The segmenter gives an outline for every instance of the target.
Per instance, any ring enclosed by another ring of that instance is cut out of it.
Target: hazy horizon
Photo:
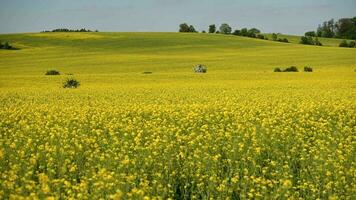
[[[294,35],[300,35],[307,31],[315,29],[321,23],[332,18],[336,19],[356,16],[356,1],[352,0],[333,1],[329,0],[301,0],[297,2],[278,0],[252,0],[248,1],[236,0],[208,0],[204,1],[194,0],[148,0],[144,1],[132,0],[123,0],[119,2],[114,0],[104,0],[100,1],[88,0],[71,1],[67,0],[50,1],[42,0],[0,0],[0,33],[10,33],[37,32],[59,28],[79,29],[84,28],[106,32],[177,32],[180,23],[192,24],[198,31],[207,30],[210,24],[216,24],[218,28],[221,23],[228,23],[233,29],[250,28],[255,27],[266,33],[277,32]]]

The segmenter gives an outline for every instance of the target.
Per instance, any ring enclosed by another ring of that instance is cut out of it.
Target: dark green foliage
[[[70,78],[66,80],[63,84],[63,88],[76,88],[80,86],[79,80],[78,82],[77,80],[73,78]]]
[[[316,37],[316,32],[314,31],[309,31],[304,34],[306,36],[312,37]]]
[[[202,33],[206,33],[205,29],[204,31],[203,29]]]
[[[180,29],[179,28],[179,32],[189,32],[189,25],[187,23],[183,23],[179,25]]]
[[[298,72],[298,71],[297,67],[293,66],[289,67],[285,69],[282,69],[278,67],[274,69],[274,72]]]
[[[248,36],[248,29],[247,28],[243,28],[243,30],[242,28],[240,32],[241,34],[239,35],[244,36]]]
[[[209,33],[215,33],[216,32],[216,28],[215,24],[211,24],[213,25],[209,25]]]
[[[61,28],[57,28],[59,29],[55,29],[51,31],[42,31],[45,32],[92,32],[91,30],[83,28],[79,29],[75,29]],[[100,32],[97,30],[95,30],[95,32]]]
[[[6,49],[11,49],[13,47],[7,42],[6,41],[3,48]]]
[[[312,67],[306,66],[304,68],[304,72],[313,72],[313,71]]]
[[[277,41],[280,42],[289,43],[288,39],[286,38],[278,38]]]
[[[272,34],[272,39],[273,41],[277,41],[278,35],[275,33]]]
[[[241,35],[241,31],[239,30],[235,30],[232,34],[237,36],[240,35]]]
[[[189,27],[189,31],[187,32],[196,33],[197,32],[194,27],[195,26],[191,25]]]
[[[300,44],[311,45],[313,45],[322,46],[322,45],[318,39],[317,36],[314,40],[313,37],[307,36],[302,36],[300,42]]]
[[[4,49],[8,50],[15,49],[7,42],[6,41],[3,45],[0,41],[0,49]]]
[[[252,28],[248,30],[247,35],[249,37],[256,38],[257,36],[258,33],[259,35],[260,31],[261,30],[254,28]]]
[[[356,42],[354,41],[350,41],[350,42],[349,44],[346,40],[342,40],[342,41],[339,45],[339,47],[344,47],[355,48],[356,46]]]
[[[152,74],[154,72],[146,71],[144,72],[142,73],[144,74]]]
[[[297,67],[294,66],[290,66],[292,67],[289,67],[282,71],[285,72],[298,72],[298,71]]]
[[[194,72],[197,73],[206,73],[207,72],[207,68],[203,65],[200,64],[195,67],[194,68]]]
[[[356,17],[352,17],[354,18],[342,18],[340,19],[336,22],[332,19],[328,21],[323,22],[322,24],[318,26],[316,34],[317,37],[325,37],[330,38],[334,37],[337,38],[352,39],[356,39]]]
[[[342,40],[342,41],[339,45],[339,47],[349,47],[349,45],[347,41],[346,40]]]
[[[179,32],[192,32],[196,33],[197,32],[194,27],[193,25],[188,25],[187,23],[183,23],[179,25],[180,29],[179,28]]]
[[[356,46],[356,42],[355,41],[351,41],[349,44],[350,49],[351,48],[355,48]]]
[[[282,72],[282,70],[281,69],[277,67],[277,68],[274,69],[274,72]]]
[[[220,28],[220,33],[225,34],[231,34],[232,30],[232,29],[228,24],[224,23],[223,24],[222,23],[220,27],[219,30]]]
[[[265,36],[261,34],[259,34],[258,33],[257,38],[261,39],[265,39]]]
[[[60,72],[56,70],[48,70],[45,75],[60,75]]]

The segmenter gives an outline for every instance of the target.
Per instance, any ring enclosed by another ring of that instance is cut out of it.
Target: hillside
[[[210,72],[254,72],[271,71],[274,67],[295,65],[300,66],[311,65],[320,70],[327,70],[335,68],[342,71],[355,67],[355,49],[307,46],[296,44],[288,44],[234,36],[206,34],[153,33],[36,33],[32,34],[20,34],[0,35],[0,41],[8,41],[22,50],[12,51],[0,50],[0,75],[40,75],[48,69],[54,68],[68,73],[85,74],[132,73],[139,73],[145,71],[153,71],[158,73],[169,72],[177,72],[190,73],[193,66],[200,63],[207,65]]]

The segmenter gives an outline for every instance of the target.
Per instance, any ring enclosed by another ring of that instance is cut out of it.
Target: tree
[[[197,32],[194,27],[193,25],[190,25],[188,29],[188,32],[196,33]]]
[[[3,47],[3,45],[1,41],[0,42],[0,49],[4,48]]]
[[[219,28],[221,33],[224,34],[231,34],[232,30],[232,29],[228,24],[224,23],[222,24],[221,24],[220,28]]]
[[[248,29],[247,28],[243,28],[242,30],[241,28],[240,35],[243,36],[248,36]]]
[[[236,30],[231,34],[236,35],[241,35],[241,31],[240,30]]]
[[[257,35],[258,34],[260,33],[260,30],[255,28],[252,28],[248,30],[248,35],[246,36],[251,37],[255,38]]]
[[[209,33],[215,33],[216,32],[216,28],[215,24],[211,24],[213,25],[209,25]]]
[[[349,44],[350,49],[351,48],[355,48],[356,46],[356,42],[355,41],[351,41]]]
[[[336,27],[337,33],[337,37],[341,38],[352,39],[356,39],[356,17],[352,18],[345,18],[339,19],[336,25],[337,29]]]
[[[316,37],[316,32],[314,31],[309,31],[304,34],[305,36]]]
[[[179,32],[189,32],[189,28],[190,28],[188,24],[184,23],[183,23],[179,25],[180,29],[179,28]]]
[[[202,33],[206,33],[205,29],[204,31],[203,29]]]
[[[314,45],[314,42],[312,37],[308,36],[302,36],[300,42],[300,44],[313,45]]]
[[[272,39],[273,41],[277,41],[278,35],[275,33],[272,34]]]

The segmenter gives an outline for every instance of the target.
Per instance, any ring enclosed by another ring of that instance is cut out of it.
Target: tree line
[[[309,31],[305,33],[305,36],[314,37],[338,38],[356,40],[356,17],[352,17],[354,18],[342,18],[336,21],[333,19],[326,21],[319,25],[316,31]]]
[[[57,28],[59,29],[54,29],[51,31],[46,30],[41,32],[100,32],[97,30],[93,31],[89,29],[81,28],[83,29],[73,29],[61,28]]]
[[[225,23],[222,23],[219,27],[219,28],[214,24],[209,25],[208,29],[208,33],[224,34],[229,35],[233,35],[247,37],[262,39],[269,40],[267,39],[269,38],[262,34],[260,30],[256,28],[252,28],[248,29],[249,28],[235,29],[234,32],[232,28],[229,24]],[[183,23],[179,25],[179,32],[185,32],[198,33],[194,27],[193,25],[188,25],[187,23]],[[272,34],[272,39],[273,41],[284,42],[288,43],[289,42],[287,38],[278,38],[277,34]],[[207,33],[203,29],[202,33]]]

